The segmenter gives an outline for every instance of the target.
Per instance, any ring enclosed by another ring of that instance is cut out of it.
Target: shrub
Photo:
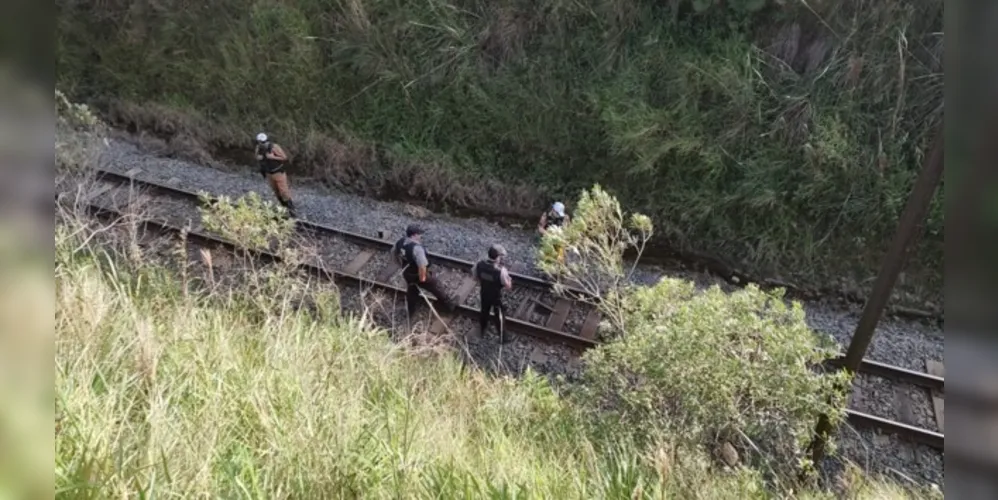
[[[569,284],[585,291],[589,296],[579,298],[599,307],[605,318],[612,323],[613,331],[622,331],[625,322],[624,309],[619,305],[620,292],[632,276],[646,244],[653,234],[652,223],[646,215],[635,213],[625,216],[617,199],[605,191],[597,184],[590,190],[583,190],[569,222],[559,231],[549,231],[544,234],[537,252],[538,268],[552,277],[556,283],[554,292],[563,294],[565,285]],[[636,249],[637,255],[630,267],[625,267],[623,256],[628,249]],[[558,247],[565,248],[565,259],[559,261],[556,257]]]
[[[295,229],[295,220],[285,217],[286,209],[271,202],[262,199],[258,193],[252,192],[233,201],[227,196],[222,196],[212,201],[208,193],[200,193],[202,205],[199,210],[204,227],[236,243],[252,249],[263,249],[276,248],[280,250],[287,249]]]
[[[602,425],[617,432],[634,433],[641,442],[666,435],[683,445],[722,445],[725,441],[761,459],[761,464],[783,475],[797,465],[808,465],[803,453],[819,415],[824,411],[837,423],[844,415],[844,395],[837,390],[847,375],[817,373],[812,368],[837,352],[830,343],[825,344],[806,326],[801,305],[786,306],[777,294],[765,294],[753,286],[727,295],[716,286],[699,294],[691,283],[667,277],[654,287],[630,290],[620,302],[627,312],[623,335],[586,353],[585,396]]]
[[[598,186],[582,193],[572,220],[563,231],[543,236],[540,265],[560,279],[579,283],[599,296],[592,300],[609,321],[613,334],[599,347],[586,353],[584,400],[607,429],[632,433],[641,443],[668,436],[679,446],[734,443],[744,450],[749,449],[773,471],[786,472],[795,464],[807,465],[802,455],[818,416],[825,411],[836,421],[843,416],[844,398],[836,389],[846,375],[828,375],[815,372],[812,367],[837,353],[833,341],[820,338],[806,326],[802,307],[796,302],[789,307],[782,301],[782,290],[766,294],[753,285],[729,295],[716,286],[700,294],[690,282],[666,277],[653,287],[628,286],[626,279],[632,270],[626,272],[622,254],[630,247],[640,251],[653,230],[651,222],[641,214],[625,216],[617,200]],[[550,255],[555,244],[567,245],[570,256],[563,265]]]
[[[241,296],[256,306],[252,308],[262,314],[261,319],[278,310],[282,311],[290,304],[296,307],[307,305],[321,317],[330,317],[337,314],[340,306],[337,293],[333,290],[310,287],[302,281],[301,265],[309,261],[315,264],[321,264],[321,260],[310,258],[315,255],[314,246],[306,239],[297,235],[295,231],[295,221],[286,217],[286,210],[282,207],[262,199],[255,191],[233,200],[225,196],[211,201],[206,193],[201,194],[202,205],[198,208],[204,228],[238,245],[236,253],[240,257],[240,264],[248,271],[240,276],[240,285],[246,293]],[[277,256],[280,260],[262,268],[258,262],[255,250],[265,250]],[[210,251],[202,250],[202,259],[212,268]],[[209,274],[209,279],[214,286],[214,274]]]

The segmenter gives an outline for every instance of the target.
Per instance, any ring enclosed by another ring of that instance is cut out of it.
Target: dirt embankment
[[[493,218],[510,223],[533,221],[543,209],[546,198],[538,189],[515,180],[504,183],[479,176],[458,174],[444,165],[404,161],[384,149],[347,136],[334,137],[311,132],[301,136],[273,138],[289,152],[291,171],[320,183],[360,195],[415,203],[436,210]],[[106,100],[97,103],[104,118],[111,126],[135,136],[144,137],[146,145],[151,145],[161,154],[178,157],[219,168],[240,168],[254,164],[252,138],[257,131],[245,131],[160,105],[143,105],[115,100]]]

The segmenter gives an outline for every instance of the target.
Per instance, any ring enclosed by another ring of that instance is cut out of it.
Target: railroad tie
[[[581,337],[591,340],[595,340],[600,321],[601,318],[597,308],[593,307],[588,314],[582,327],[580,334]]]
[[[455,298],[455,305],[462,305],[467,299],[476,286],[477,282],[473,277],[466,276],[462,282],[461,286],[459,288]]]
[[[376,281],[379,283],[390,284],[390,281],[393,275],[400,269],[397,263],[393,261],[389,261],[389,262],[376,277]]]
[[[931,390],[931,395],[933,402],[934,412],[938,428],[938,432],[944,433],[944,399],[942,394],[935,390]],[[926,363],[926,369],[929,374],[944,378],[944,364],[927,358]]]
[[[474,289],[476,284],[476,280],[470,276],[465,276],[454,298],[455,306],[460,307]],[[446,329],[439,319],[435,317],[429,331],[437,335],[445,333]],[[441,319],[448,322],[453,316],[453,315],[437,310]]]
[[[527,296],[521,303],[512,316],[513,318],[529,322],[529,314],[536,300],[535,296]]]
[[[550,329],[560,331],[563,327],[573,303],[567,299],[559,298],[554,307],[552,314],[549,318],[545,326]]]
[[[363,249],[344,269],[342,273],[356,276],[359,271],[371,258],[374,255],[375,251],[371,249]]]

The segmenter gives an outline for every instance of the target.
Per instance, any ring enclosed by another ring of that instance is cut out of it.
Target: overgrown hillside
[[[489,369],[479,355],[468,357],[461,328],[440,335],[381,323],[377,305],[334,282],[306,280],[298,265],[316,253],[316,242],[295,235],[293,222],[279,216],[279,208],[252,195],[232,203],[226,200],[198,210],[204,229],[251,248],[267,247],[281,258],[266,264],[247,251],[205,247],[185,237],[141,231],[142,204],[129,205],[122,219],[95,221],[86,205],[94,201],[93,165],[106,146],[106,128],[84,107],[65,101],[57,91],[55,277],[55,485],[58,498],[141,496],[272,498],[802,498],[942,498],[937,487],[905,487],[888,478],[873,478],[849,463],[827,483],[802,482],[798,472],[813,470],[804,450],[819,413],[842,422],[848,374],[812,370],[836,351],[804,323],[803,309],[753,287],[727,294],[716,287],[700,294],[690,282],[667,278],[653,287],[622,288],[623,250],[608,243],[610,235],[624,235],[628,246],[653,230],[649,218],[632,212],[624,223],[620,202],[596,186],[579,196],[579,213],[561,235],[581,250],[586,265],[565,267],[567,278],[590,272],[611,280],[599,307],[614,334],[583,354],[577,370],[546,378],[531,370]]]
[[[871,281],[942,112],[942,1],[727,1],[549,0],[533,1],[247,0],[130,2],[111,0],[97,3],[57,1],[59,83],[71,96],[95,101],[116,125],[155,132],[173,141],[177,150],[226,154],[248,145],[253,133],[264,127],[292,149],[297,168],[341,186],[375,195],[412,197],[447,205],[534,216],[553,195],[574,200],[579,189],[600,181],[630,207],[654,217],[661,241],[680,249],[713,253],[758,272],[819,286],[863,287]],[[900,289],[939,303],[943,228],[940,194]]]

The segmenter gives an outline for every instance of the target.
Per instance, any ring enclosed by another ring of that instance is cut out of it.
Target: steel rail
[[[873,427],[910,438],[916,441],[939,449],[943,448],[943,434],[853,410],[846,410],[847,420],[856,427]],[[863,358],[860,367],[860,373],[889,378],[940,391],[944,389],[944,378]],[[558,339],[573,345],[587,348],[599,345],[597,341],[512,318],[507,318],[507,322],[515,329],[545,340]],[[173,195],[201,201],[201,195],[185,189],[102,169],[96,169],[98,179],[142,186]],[[392,242],[321,224],[297,219],[296,223],[302,229],[316,233],[334,234],[368,246],[374,246],[387,249],[393,246]],[[330,271],[310,264],[301,264],[302,268],[316,276],[333,278],[338,277],[354,283],[365,283],[397,293],[406,293],[402,288],[334,270]],[[245,249],[240,245],[222,238],[194,231],[188,231],[188,236],[203,241],[222,245],[230,249]],[[518,273],[510,273],[512,280],[539,288],[552,289],[555,285],[547,280]],[[430,259],[456,267],[471,268],[472,262],[441,254],[427,252]],[[161,231],[178,233],[181,229],[164,222],[145,220],[143,224]],[[123,216],[120,212],[90,203],[89,210],[95,214]],[[477,318],[479,311],[466,305],[459,305],[457,310],[468,316]],[[842,368],[844,355],[825,362],[831,368]],[[252,252],[269,260],[280,260],[278,256],[262,250],[252,250]],[[592,297],[589,293],[575,287],[564,287],[569,294]],[[206,199],[209,204],[216,203],[219,197],[207,194]]]
[[[865,358],[861,361],[859,372],[866,374],[905,382],[940,392],[944,391],[944,378],[927,373],[908,369],[871,360]],[[830,360],[826,363],[836,369],[841,369],[844,365],[844,356],[841,356]]]
[[[926,429],[883,418],[861,412],[847,409],[846,416],[849,423],[857,427],[873,428],[883,430],[893,434],[899,435],[940,450],[944,450],[944,434]]]
[[[187,230],[172,225],[166,222],[146,218],[139,222],[145,228],[150,228],[156,231],[179,234],[185,231],[188,239],[224,246],[230,250],[244,250],[259,258],[274,262],[281,262],[281,257],[268,251],[260,249],[250,249],[224,238],[193,230]],[[544,340],[559,340],[578,347],[592,347],[596,345],[596,341],[513,318],[506,318],[506,322],[511,328]],[[298,268],[320,278],[335,280],[336,278],[359,284],[369,284],[384,290],[405,294],[403,288],[335,270],[326,269],[309,263],[301,263]],[[125,214],[117,210],[92,203],[87,203],[87,210],[96,217],[126,218]],[[477,319],[480,311],[469,306],[461,304],[455,310],[466,316]],[[427,299],[437,301],[432,296]]]

